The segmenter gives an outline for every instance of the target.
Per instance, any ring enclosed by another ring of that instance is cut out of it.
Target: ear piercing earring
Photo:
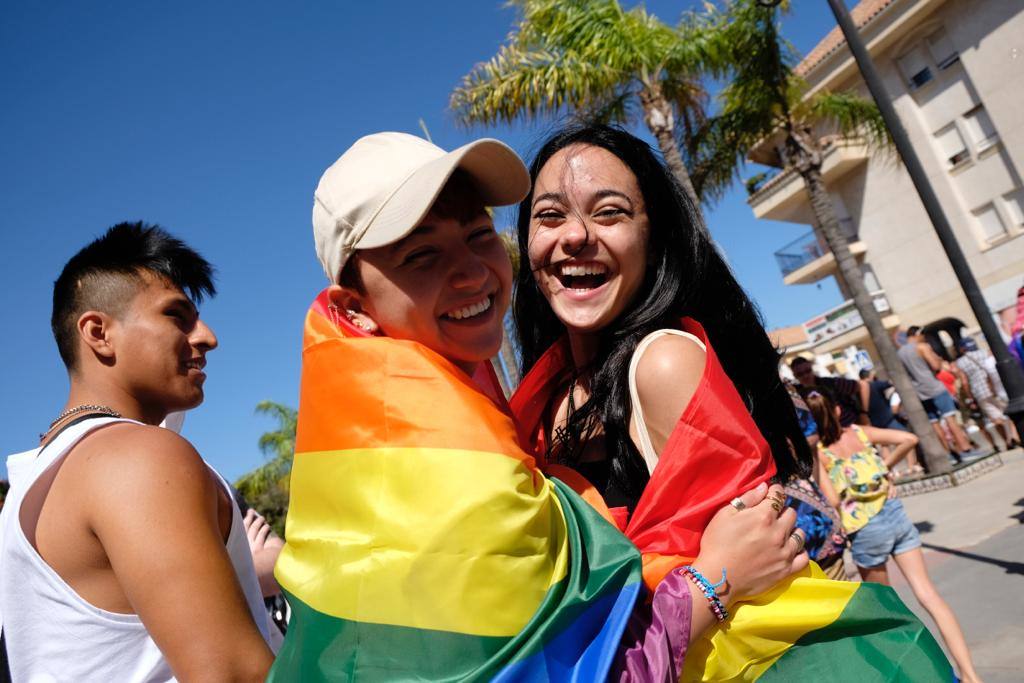
[[[357,319],[357,314],[354,310],[348,309],[346,312],[346,316],[351,323],[364,331],[370,332],[374,331],[372,327],[358,318]]]
[[[342,315],[342,309],[334,304],[329,304],[328,309],[336,324],[340,321],[343,314],[348,322],[364,331],[372,333],[376,329],[372,325],[362,321],[357,316],[357,312],[351,309],[346,309]]]

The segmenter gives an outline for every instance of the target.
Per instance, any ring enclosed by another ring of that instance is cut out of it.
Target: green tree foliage
[[[668,26],[640,6],[625,11],[616,0],[514,0],[509,3],[519,9],[519,19],[509,37],[491,60],[476,65],[452,94],[450,106],[464,124],[487,124],[566,113],[583,120],[630,124],[641,118],[656,140],[667,164],[700,212],[700,193],[695,189],[675,138],[679,135],[685,139],[704,125],[707,96],[700,74],[721,72],[722,45],[705,31],[702,15],[685,14],[677,26]],[[703,184],[705,190],[714,190],[710,175]]]
[[[868,144],[873,151],[885,153],[891,150],[891,141],[886,126],[875,104],[854,92],[835,93],[823,90],[807,97],[807,83],[792,69],[799,57],[791,45],[779,34],[775,11],[761,6],[754,0],[737,0],[717,5],[707,5],[702,24],[708,40],[718,45],[717,54],[728,63],[726,83],[716,98],[717,114],[704,119],[703,125],[688,138],[684,147],[686,160],[699,184],[707,181],[712,189],[726,187],[744,167],[747,153],[755,146],[781,134],[783,143],[775,147],[777,164],[788,170],[797,170],[805,162],[819,163],[823,146],[838,138],[855,138]]]
[[[283,538],[289,497],[289,477],[294,455],[297,420],[297,410],[284,405],[270,401],[262,401],[256,405],[256,413],[272,416],[277,422],[277,429],[266,432],[260,437],[258,444],[267,460],[262,465],[242,476],[235,483],[235,487],[252,507],[265,517],[276,533]]]
[[[509,232],[500,232],[499,236],[512,264],[513,272],[513,280],[517,279],[520,266],[520,258],[519,247],[515,236]]]

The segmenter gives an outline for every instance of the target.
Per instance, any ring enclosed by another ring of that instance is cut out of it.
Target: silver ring
[[[802,533],[797,530],[791,531],[790,537],[794,539],[797,543],[798,551],[796,552],[802,552],[805,546],[805,539]]]
[[[748,507],[740,497],[735,497],[729,502],[736,510],[741,511]]]

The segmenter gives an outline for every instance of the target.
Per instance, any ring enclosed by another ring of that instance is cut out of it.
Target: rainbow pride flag
[[[275,572],[293,610],[287,636],[270,674],[269,681],[373,680],[604,680],[642,586],[640,554],[628,540],[563,483],[543,477],[532,458],[523,451],[511,416],[454,365],[417,343],[367,336],[333,315],[322,293],[307,314],[297,438],[285,545]]]

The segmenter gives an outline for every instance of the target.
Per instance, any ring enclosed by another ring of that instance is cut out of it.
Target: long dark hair
[[[771,450],[780,477],[806,476],[811,458],[788,393],[778,374],[779,353],[768,338],[758,312],[707,235],[698,225],[694,208],[671,175],[648,145],[620,128],[601,125],[572,126],[552,136],[541,148],[529,168],[534,182],[548,160],[562,149],[577,144],[601,147],[618,157],[638,179],[651,228],[645,280],[634,301],[615,321],[600,332],[597,356],[592,363],[591,397],[570,416],[569,434],[585,434],[595,418],[601,422],[605,432],[613,483],[629,496],[640,496],[649,478],[647,468],[629,436],[630,400],[628,386],[628,366],[639,340],[657,329],[676,326],[680,318],[688,315],[702,324],[726,372],[744,400]],[[566,332],[541,292],[529,267],[528,244],[533,192],[520,203],[517,223],[520,264],[513,299],[513,312],[524,370],[533,366],[544,351]]]

